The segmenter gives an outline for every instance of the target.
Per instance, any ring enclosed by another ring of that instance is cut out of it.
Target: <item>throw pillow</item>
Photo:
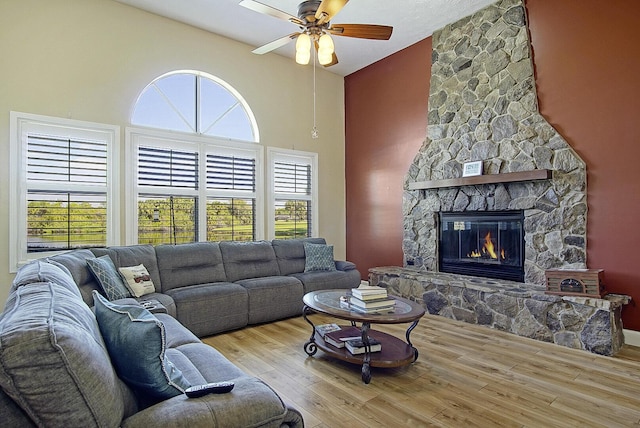
[[[321,271],[331,271],[336,270],[333,252],[333,245],[315,244],[304,242],[305,256],[305,267],[304,272]]]
[[[96,279],[109,300],[116,300],[124,298],[131,297],[131,294],[125,285],[114,264],[108,254],[100,257],[86,260],[87,266]]]
[[[143,307],[135,305],[119,305],[108,301],[94,290],[95,313],[100,330],[117,373],[122,380],[137,391],[159,400],[167,399],[182,394],[190,385],[181,372],[165,355],[166,339],[164,324]]]
[[[124,267],[119,268],[120,273],[124,279],[127,286],[131,292],[135,297],[140,297],[146,294],[155,292],[155,287],[150,277],[149,273],[143,264],[141,264],[136,266]]]

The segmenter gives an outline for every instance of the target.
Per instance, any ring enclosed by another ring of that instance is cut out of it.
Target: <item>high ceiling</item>
[[[333,19],[333,23],[379,24],[393,26],[394,30],[390,40],[386,41],[357,39],[346,37],[334,37],[335,50],[340,62],[327,70],[345,76],[409,46],[431,35],[434,31],[473,13],[494,2],[494,0],[352,0]],[[239,0],[115,0],[120,2],[206,30],[247,44],[249,50],[297,31],[299,27],[289,22],[255,12],[239,5]],[[295,16],[301,0],[259,0],[260,2]],[[291,43],[266,55],[278,54],[293,58],[295,54],[295,43]]]

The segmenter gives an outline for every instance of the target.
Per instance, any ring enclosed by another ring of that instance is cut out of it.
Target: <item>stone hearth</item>
[[[390,294],[407,298],[425,305],[428,313],[470,323],[484,325],[521,336],[604,355],[614,355],[624,343],[620,309],[631,300],[628,296],[608,295],[603,299],[569,296],[546,295],[544,286],[450,274],[419,271],[415,268],[379,267],[370,269],[369,279],[371,284],[387,288]]]

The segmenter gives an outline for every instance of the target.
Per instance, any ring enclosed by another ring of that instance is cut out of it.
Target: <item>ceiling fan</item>
[[[296,39],[296,61],[300,64],[308,64],[311,54],[310,50],[312,41],[318,54],[318,60],[322,66],[328,67],[338,63],[331,35],[368,39],[387,40],[391,37],[393,27],[389,26],[368,24],[330,24],[331,19],[347,4],[348,0],[306,0],[299,4],[298,8],[297,17],[254,0],[242,0],[239,4],[249,9],[284,20],[288,21],[299,26],[301,31],[292,33],[255,49],[251,52],[258,54],[265,54],[281,47]]]

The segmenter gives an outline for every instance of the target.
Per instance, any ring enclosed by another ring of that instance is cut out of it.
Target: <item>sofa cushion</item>
[[[210,242],[193,243],[176,245],[160,245],[155,248],[162,285],[163,292],[176,288],[193,285],[227,281],[221,252],[218,243]]]
[[[297,239],[274,239],[272,243],[279,267],[281,275],[288,275],[294,273],[300,273],[304,271],[305,265],[305,256],[304,243],[306,242],[318,244],[326,244],[325,238],[299,238]]]
[[[254,324],[271,321],[288,317],[301,315],[302,311],[303,286],[299,280],[291,276],[272,276],[270,277],[263,277],[240,280],[237,283],[241,285],[247,290],[248,296],[248,320],[249,324]]]
[[[337,270],[331,271],[318,271],[303,273],[290,274],[301,281],[304,287],[304,293],[308,293],[314,291],[330,289],[349,289],[358,287],[361,280],[361,277],[359,271],[355,269],[344,271]]]
[[[305,242],[304,244],[305,252],[305,267],[304,272],[323,271],[331,271],[336,270],[333,254],[333,246],[331,245],[314,244]]]
[[[344,271],[354,270],[356,269],[356,265],[352,262],[348,261],[335,261],[335,266],[337,270]]]
[[[105,255],[100,257],[86,260],[87,265],[94,276],[102,288],[106,296],[110,300],[116,300],[124,298],[131,297],[129,290],[125,285],[112,260],[108,255]]]
[[[46,260],[54,261],[63,265],[68,269],[81,294],[83,299],[89,306],[93,306],[93,290],[103,291],[95,277],[91,272],[86,262],[87,259],[96,257],[89,249],[79,249],[50,257]]]
[[[35,260],[22,267],[18,272],[12,283],[11,291],[20,287],[34,283],[38,283],[42,282],[53,283],[65,288],[76,296],[81,297],[79,290],[71,277],[64,271],[54,264],[41,260]]]
[[[219,243],[224,262],[227,280],[231,282],[235,282],[242,279],[263,277],[280,275],[278,264],[276,260],[275,253],[270,242],[266,241],[238,242],[225,241]]]
[[[16,402],[13,400],[0,388],[0,421],[2,421],[3,426],[10,427],[19,427],[23,428],[32,427],[37,427],[34,423]]]
[[[229,394],[210,394],[197,399],[178,397],[171,399],[173,406],[152,406],[140,412],[123,422],[122,427],[128,428],[174,426],[179,427],[201,427],[214,428],[247,427],[277,428],[284,427],[303,427],[304,423],[300,414],[287,408],[286,404],[280,398],[270,387],[258,378],[245,375],[231,380],[235,383],[235,388]]]
[[[176,315],[182,324],[199,337],[202,337],[225,331],[241,328],[246,326],[248,322],[248,294],[246,289],[240,285],[232,283],[220,282],[216,283],[202,284],[171,289],[166,293],[176,302]]]
[[[96,292],[94,295],[96,318],[111,358],[118,374],[127,384],[143,395],[154,397],[158,401],[180,395],[190,385],[179,370],[172,363],[166,355],[166,339],[164,325],[156,317],[143,307],[131,305],[119,305],[109,302]]]
[[[104,248],[94,248],[90,250],[98,257],[106,254],[110,256],[113,261],[116,268],[132,266],[143,264],[149,273],[151,280],[154,284],[156,292],[161,292],[161,283],[155,249],[152,245],[134,245],[130,246],[119,246]]]
[[[0,317],[0,386],[30,417],[38,426],[78,426],[87,427],[118,426],[124,417],[137,411],[134,398],[130,391],[116,375],[92,312],[79,296],[64,286],[51,282],[34,282],[29,284],[23,283],[11,292],[4,311]],[[17,277],[25,279],[20,270]]]
[[[155,289],[154,284],[151,279],[150,275],[144,264],[138,264],[140,265],[121,267],[118,269],[126,285],[134,297],[141,297],[147,294],[154,293]]]

